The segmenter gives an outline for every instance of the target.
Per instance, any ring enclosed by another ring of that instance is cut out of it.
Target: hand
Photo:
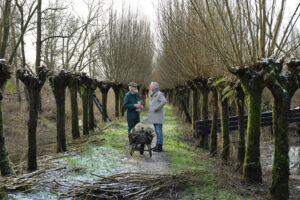
[[[138,104],[134,104],[135,109],[136,108],[143,109],[144,107],[142,105]]]

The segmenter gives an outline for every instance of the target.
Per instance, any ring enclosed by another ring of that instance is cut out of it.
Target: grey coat
[[[149,115],[148,119],[149,123],[158,124],[163,124],[165,121],[165,111],[164,106],[167,102],[165,97],[163,93],[159,91],[157,91],[151,98],[150,102]],[[155,111],[156,109],[156,113]]]

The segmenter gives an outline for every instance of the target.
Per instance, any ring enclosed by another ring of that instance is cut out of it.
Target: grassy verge
[[[179,173],[186,170],[195,171],[200,171],[200,177],[191,177],[191,180],[187,187],[183,189],[182,196],[183,199],[241,199],[248,199],[244,197],[226,190],[225,188],[226,182],[219,177],[215,175],[213,171],[214,165],[212,162],[205,158],[207,155],[207,153],[200,149],[195,147],[195,145],[184,139],[182,133],[183,131],[178,120],[173,113],[172,106],[166,105],[166,122],[163,129],[164,135],[164,146],[168,154],[171,158],[172,166],[175,172]]]

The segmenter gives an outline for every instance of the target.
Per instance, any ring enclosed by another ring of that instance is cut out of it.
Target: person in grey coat
[[[154,124],[156,135],[157,133],[157,146],[152,150],[155,152],[161,152],[164,150],[162,149],[163,143],[163,132],[162,127],[163,129],[163,123],[165,123],[165,113],[164,106],[167,102],[165,97],[163,93],[159,91],[159,84],[156,82],[152,82],[150,85],[150,90],[152,91],[150,103],[149,114],[148,121],[153,124]]]

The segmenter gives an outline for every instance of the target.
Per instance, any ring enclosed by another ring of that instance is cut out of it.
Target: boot
[[[164,145],[159,144],[157,147],[158,148],[152,151],[156,152],[163,152],[162,146]]]

